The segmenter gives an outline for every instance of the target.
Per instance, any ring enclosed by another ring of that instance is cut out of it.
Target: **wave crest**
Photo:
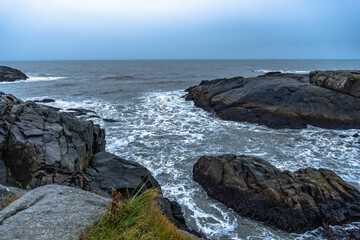
[[[272,70],[261,69],[257,70],[254,70],[254,72],[263,73],[275,72],[288,73],[302,74],[306,74],[310,73],[310,71],[304,70]]]

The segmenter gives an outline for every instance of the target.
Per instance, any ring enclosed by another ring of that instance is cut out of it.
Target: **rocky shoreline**
[[[199,85],[188,88],[186,99],[194,101],[195,105],[209,111],[213,111],[219,117],[223,119],[244,122],[256,123],[273,128],[305,128],[309,125],[325,128],[334,129],[341,129],[360,128],[360,100],[359,96],[360,88],[360,71],[316,71],[309,74],[295,74],[275,72],[271,72],[261,76],[250,78],[244,78],[240,77],[228,79],[220,79],[209,81],[202,81]]]
[[[59,111],[59,109],[37,104],[30,101],[24,102],[11,95],[0,92],[0,184],[8,187],[0,188],[0,196],[16,195],[20,191],[29,191],[26,196],[30,194],[32,189],[37,189],[45,185],[58,184],[92,192],[107,198],[111,196],[111,189],[114,188],[125,195],[127,191],[144,191],[151,188],[161,189],[160,185],[147,169],[137,163],[125,160],[105,151],[105,132],[99,125],[77,118],[73,114]],[[180,229],[197,234],[187,226],[179,205],[175,202],[163,197],[159,199],[161,209],[168,219]],[[0,226],[2,232],[10,231],[14,227],[12,218],[2,211],[0,217],[3,216]],[[29,222],[31,228],[38,228]],[[7,188],[11,186],[25,189]],[[43,189],[52,190],[48,187]],[[43,192],[44,197],[48,194]]]
[[[105,131],[98,125],[86,119],[100,118],[93,110],[69,108],[65,110],[41,104],[57,101],[52,98],[25,102],[12,95],[0,92],[0,223],[1,239],[15,239],[30,235],[35,239],[77,239],[87,227],[98,221],[108,206],[113,188],[125,196],[130,192],[142,192],[156,187],[161,191],[161,186],[146,168],[135,162],[129,161],[105,151]],[[225,154],[218,156],[201,156],[193,167],[193,180],[199,183],[209,196],[221,202],[241,215],[263,222],[289,232],[302,233],[321,227],[320,235],[329,239],[360,239],[360,229],[335,229],[328,226],[360,221],[360,192],[329,169],[304,168],[294,172],[282,171],[260,158],[242,155]],[[195,105],[209,111],[215,112],[222,119],[262,124],[272,128],[290,128],[301,129],[311,125],[324,128],[339,129],[360,128],[360,71],[316,71],[309,74],[285,74],[274,72],[253,78],[220,79],[202,82],[197,86],[188,88],[186,99],[194,101]],[[161,211],[178,229],[188,232],[190,237],[196,239],[200,234],[188,227],[178,203],[161,196],[157,201]],[[13,81],[25,78],[15,69],[0,72],[0,80]],[[6,200],[21,197],[8,206]],[[117,122],[113,119],[102,119],[107,122]]]

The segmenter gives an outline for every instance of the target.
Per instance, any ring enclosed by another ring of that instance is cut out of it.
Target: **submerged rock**
[[[12,82],[18,80],[24,80],[28,78],[24,73],[16,69],[9,67],[4,66],[0,66],[0,82]]]
[[[34,100],[34,102],[43,103],[51,103],[56,101],[54,99],[44,98],[45,99],[38,100]]]
[[[10,204],[10,205],[0,212],[0,239],[27,239],[46,240],[50,239],[75,240],[83,234],[86,228],[92,225],[102,217],[102,215],[107,209],[110,199],[85,191],[65,186],[55,185],[47,185],[35,189],[26,193],[19,199]]]
[[[188,94],[186,99],[194,101],[195,105],[209,111],[213,111],[222,119],[262,124],[274,128],[306,128],[308,124],[320,127],[337,129],[360,128],[360,98],[322,87],[310,83],[310,76],[307,74],[283,74],[275,72],[252,78],[243,78],[219,79],[211,81],[203,81],[198,85],[187,89]],[[332,73],[324,72],[318,72],[312,76],[314,80],[319,74],[333,76]],[[350,92],[357,92],[357,85],[355,84]]]
[[[301,169],[295,172],[282,171],[262,159],[249,156],[222,155],[218,156],[202,156],[193,167],[193,177],[205,190],[209,196],[220,201],[240,214],[269,224],[290,232],[304,232],[325,225],[337,225],[360,220],[360,195],[359,191],[344,181],[332,171],[327,169],[318,169],[311,168]]]
[[[106,122],[112,123],[119,122],[118,120],[108,118],[104,118],[102,119]]]

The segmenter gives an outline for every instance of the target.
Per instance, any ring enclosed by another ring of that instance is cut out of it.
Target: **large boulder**
[[[0,66],[0,82],[12,82],[18,80],[24,80],[28,78],[24,73],[16,69],[9,67],[4,66]]]
[[[92,160],[94,154],[105,150],[105,132],[98,126],[89,121],[80,120],[67,113],[61,113],[50,107],[36,104],[33,102],[24,102],[11,95],[0,93],[0,163],[4,162],[10,174],[22,188],[32,189],[39,186],[53,183],[72,186],[77,186],[85,189],[87,184],[87,180],[82,173],[89,165]],[[4,171],[0,165],[0,180],[4,178]]]
[[[262,124],[274,128],[306,128],[308,124],[320,127],[337,129],[360,128],[360,98],[322,87],[310,83],[310,78],[308,74],[284,74],[276,72],[252,78],[244,78],[240,77],[228,79],[219,79],[211,81],[203,81],[199,85],[186,89],[188,93],[186,99],[194,101],[195,105],[209,111],[214,111],[216,115],[223,119],[238,121],[243,121]]]
[[[93,191],[105,196],[111,196],[112,187],[125,196],[128,192],[130,195],[133,191],[135,193],[138,191],[143,192],[151,188],[160,188],[160,185],[147,169],[138,163],[126,160],[107,152],[102,152],[95,154],[91,164],[85,171],[86,175],[89,180],[89,188]]]
[[[310,72],[310,82],[315,84],[318,86],[330,89],[356,97],[360,98],[360,71],[349,71],[339,70],[337,71],[316,71]]]
[[[200,184],[209,195],[233,209],[240,214],[269,224],[290,232],[304,232],[321,226],[332,225],[337,225],[360,220],[360,192],[344,181],[331,170],[308,168],[299,170],[295,172],[282,171],[262,159],[245,155],[238,156],[229,154],[217,156],[202,156],[193,167],[193,179]]]
[[[0,239],[6,240],[11,239],[27,239],[46,240],[50,239],[69,240],[75,240],[84,233],[85,229],[93,224],[100,219],[102,215],[107,209],[110,199],[85,191],[66,186],[54,185],[46,185],[30,191],[25,194],[19,199],[11,203],[10,205],[0,212]]]

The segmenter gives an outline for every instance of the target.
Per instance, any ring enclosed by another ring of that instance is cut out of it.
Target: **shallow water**
[[[192,102],[183,100],[184,89],[198,83],[202,80],[238,76],[255,76],[269,70],[294,71],[308,71],[318,69],[354,69],[360,65],[360,61],[252,61],[131,61],[23,62],[1,63],[9,66],[18,68],[32,77],[29,81],[22,81],[15,83],[0,84],[0,91],[13,94],[20,98],[29,99],[53,98],[57,100],[53,105],[65,108],[87,108],[95,111],[103,118],[111,118],[120,122],[109,123],[99,119],[92,119],[106,128],[107,140],[107,150],[127,159],[136,161],[147,167],[159,181],[166,196],[179,202],[190,226],[216,239],[318,239],[316,230],[305,234],[290,234],[238,215],[222,204],[208,197],[199,185],[192,180],[192,167],[200,155],[229,153],[254,155],[262,157],[281,169],[295,170],[307,167],[328,168],[333,170],[352,185],[360,189],[360,139],[351,136],[360,130],[329,130],[312,127],[301,130],[275,130],[255,124],[241,123],[220,120],[209,113],[194,106]],[[339,138],[340,133],[349,137]]]

